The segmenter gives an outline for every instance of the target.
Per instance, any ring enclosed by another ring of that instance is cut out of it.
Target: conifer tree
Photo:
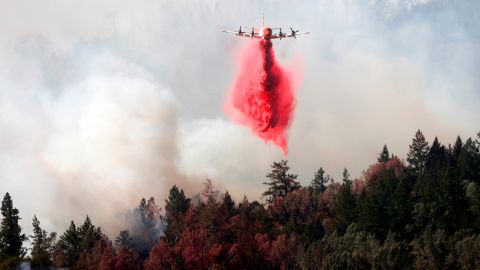
[[[116,238],[114,242],[115,247],[117,251],[121,250],[122,248],[127,249],[131,249],[134,247],[133,240],[128,230],[122,230]]]
[[[344,185],[346,185],[350,187],[351,187],[352,181],[350,178],[350,174],[347,168],[344,168],[344,170],[342,174],[343,176],[342,180]]]
[[[470,137],[465,143],[459,159],[458,164],[459,175],[461,179],[466,180],[474,181],[480,184],[480,146],[474,142]]]
[[[211,179],[207,178],[203,184],[204,188],[201,194],[206,198],[208,203],[211,203],[215,202],[215,199],[217,192],[214,187],[212,183]]]
[[[60,238],[59,243],[61,251],[65,261],[63,266],[69,267],[74,265],[79,258],[81,250],[81,239],[77,228],[74,222],[72,220],[69,227]]]
[[[6,193],[2,201],[2,204],[0,209],[2,217],[0,225],[0,264],[8,261],[9,265],[4,267],[10,267],[14,268],[15,264],[19,263],[24,256],[26,252],[25,248],[22,247],[23,243],[27,238],[25,234],[22,233],[22,229],[18,222],[20,221],[19,213],[18,209],[14,208],[12,200],[10,194]]]
[[[92,250],[96,243],[101,238],[102,234],[100,228],[96,228],[92,223],[91,220],[88,215],[87,216],[83,224],[78,228],[78,232],[79,240],[81,244],[81,249],[89,251]]]
[[[446,150],[444,146],[440,144],[440,143],[437,137],[435,137],[434,141],[428,152],[425,165],[426,165],[426,168],[434,170],[432,172],[437,174],[444,164],[446,156]]]
[[[227,191],[226,191],[222,199],[222,204],[221,202],[220,208],[222,211],[225,218],[229,218],[235,214],[236,213],[235,204],[229,192]]]
[[[462,180],[456,175],[452,169],[447,169],[446,173],[443,177],[440,182],[439,194],[437,194],[437,203],[439,207],[443,212],[440,219],[443,223],[444,229],[453,234],[457,230],[463,228],[466,224],[466,209],[468,209],[469,203],[468,198],[466,195],[466,189]]]
[[[146,222],[146,207],[147,203],[145,199],[146,198],[142,198],[139,204],[139,206],[135,209],[137,214],[138,214],[143,224],[144,223]]]
[[[324,192],[328,183],[330,180],[330,176],[328,175],[325,176],[325,170],[321,166],[315,173],[314,177],[312,180],[310,185],[313,189],[315,193],[316,194],[320,194]]]
[[[456,142],[455,142],[452,153],[453,157],[454,164],[456,165],[458,162],[462,153],[463,147],[463,143],[460,137],[461,136],[457,136]]]
[[[270,181],[262,183],[268,186],[268,189],[261,196],[266,197],[267,203],[271,204],[277,197],[283,198],[290,192],[294,191],[300,188],[300,183],[296,181],[298,175],[288,173],[290,168],[288,165],[288,161],[284,160],[279,161],[281,162],[275,162],[271,165],[272,171],[265,176],[270,179],[268,180]]]
[[[166,218],[167,223],[165,233],[168,242],[172,244],[176,242],[177,238],[178,240],[183,230],[183,221],[181,217],[188,210],[190,206],[190,199],[186,197],[183,190],[174,185],[170,190],[168,198],[165,202]]]
[[[32,222],[33,230],[33,235],[29,236],[32,241],[31,256],[31,261],[30,259],[31,266],[36,267],[49,267],[52,263],[53,250],[55,234],[48,236],[46,231],[40,227],[40,222],[35,215]]]
[[[183,189],[180,189],[175,185],[170,189],[168,198],[165,202],[165,208],[167,212],[167,216],[170,215],[177,215],[181,213],[185,213],[188,209],[190,205],[190,199],[186,198]]]
[[[419,129],[416,133],[411,145],[409,146],[410,150],[407,154],[407,160],[412,171],[417,174],[420,175],[424,173],[425,166],[429,149],[428,143],[425,138],[422,132]]]
[[[338,200],[337,204],[335,208],[335,216],[338,228],[340,232],[345,232],[349,224],[354,221],[355,216],[355,212],[356,202],[355,197],[352,193],[352,180],[350,179],[350,175],[346,167],[343,172],[343,184],[338,196]]]
[[[380,163],[389,161],[390,159],[389,151],[388,150],[387,145],[384,145],[384,146],[381,153],[380,154],[377,160]]]

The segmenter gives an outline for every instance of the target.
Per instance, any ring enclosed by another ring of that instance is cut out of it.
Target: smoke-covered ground
[[[323,0],[302,2],[288,1],[141,1],[82,1],[82,5],[72,1],[0,1],[0,174],[0,193],[11,192],[16,207],[20,210],[23,228],[29,233],[31,220],[35,212],[47,230],[63,231],[72,216],[78,224],[89,214],[94,222],[112,235],[125,226],[123,214],[143,197],[155,196],[160,205],[173,182],[191,194],[199,191],[204,177],[211,177],[218,189],[228,188],[237,200],[245,194],[255,200],[264,189],[262,183],[272,161],[282,159],[282,150],[255,138],[248,129],[234,125],[224,117],[223,108],[235,71],[235,56],[248,41],[220,33],[221,29],[237,29],[239,24],[258,25],[263,11],[268,25],[299,28],[313,34],[297,39],[274,42],[278,61],[302,68],[303,79],[297,93],[295,117],[288,138],[290,166],[299,173],[302,184],[307,184],[320,165],[338,179],[346,166],[355,177],[374,160],[385,143],[397,156],[404,157],[414,132],[420,127],[429,140],[435,133],[443,141],[453,141],[458,133],[464,138],[477,133],[480,120],[478,66],[480,62],[479,1],[424,0],[377,1]]]

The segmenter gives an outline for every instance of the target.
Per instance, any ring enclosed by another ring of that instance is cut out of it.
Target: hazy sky
[[[453,142],[456,136],[472,137],[480,130],[480,75],[480,2],[475,0],[413,0],[223,1],[219,0],[131,1],[46,1],[0,0],[0,194],[10,192],[21,214],[23,227],[30,233],[31,219],[35,213],[47,230],[63,230],[72,218],[78,223],[88,214],[111,234],[124,226],[122,215],[143,197],[155,196],[161,205],[169,188],[175,183],[186,189],[189,194],[197,193],[204,177],[211,177],[217,188],[230,190],[238,200],[244,194],[256,200],[264,189],[262,183],[271,163],[282,158],[282,151],[273,145],[264,143],[245,128],[233,125],[223,114],[223,105],[235,74],[238,51],[250,41],[221,33],[222,28],[236,30],[238,25],[259,26],[263,12],[267,24],[287,30],[289,26],[312,32],[309,36],[273,42],[277,57],[282,65],[302,70],[294,121],[289,134],[289,160],[293,171],[298,173],[302,184],[308,184],[315,170],[322,166],[338,180],[345,166],[355,178],[374,161],[384,144],[399,157],[404,158],[415,131],[420,128],[431,142],[436,134],[445,143]]]

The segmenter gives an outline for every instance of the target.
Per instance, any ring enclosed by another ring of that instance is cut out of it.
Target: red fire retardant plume
[[[271,141],[282,149],[285,156],[287,153],[287,131],[291,123],[293,111],[295,105],[294,92],[292,81],[292,74],[279,66],[275,59],[272,43],[270,40],[251,41],[251,44],[240,54],[240,68],[236,76],[229,98],[225,107],[226,114],[236,123],[249,127],[255,134],[267,142]]]

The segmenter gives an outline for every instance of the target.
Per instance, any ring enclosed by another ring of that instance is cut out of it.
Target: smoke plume
[[[226,105],[226,113],[234,122],[248,127],[258,136],[266,141],[271,141],[282,149],[285,156],[287,153],[287,131],[291,123],[293,111],[295,105],[294,92],[292,85],[292,74],[286,71],[281,67],[276,62],[271,40],[262,40],[259,42],[252,42],[242,53],[240,67],[231,90],[230,98]]]

